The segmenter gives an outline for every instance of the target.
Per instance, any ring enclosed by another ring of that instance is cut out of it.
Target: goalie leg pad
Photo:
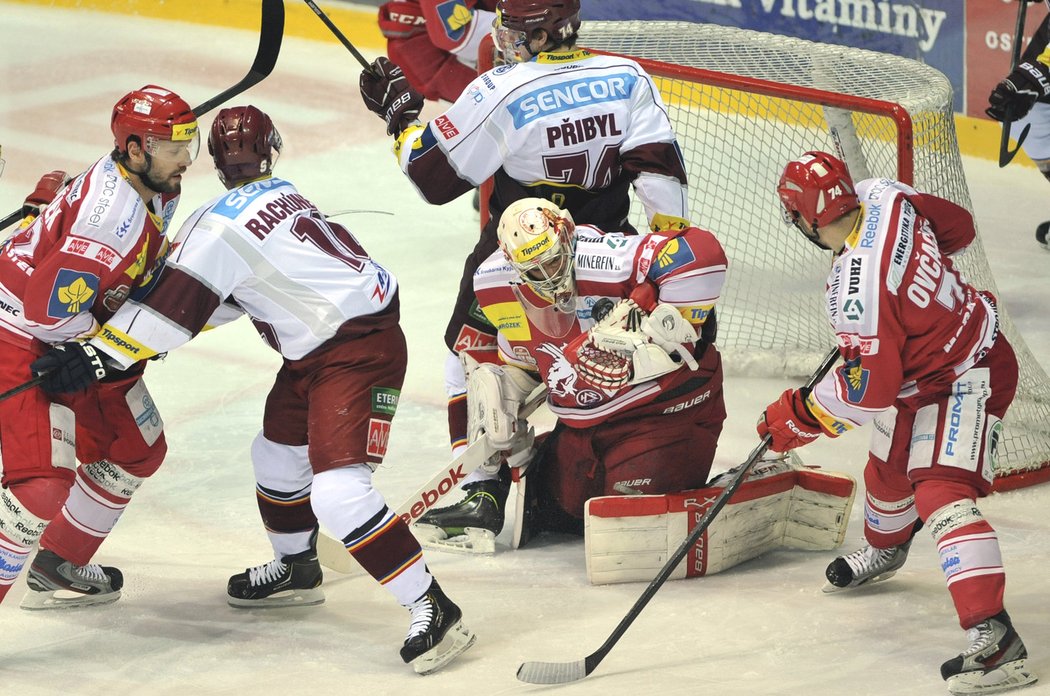
[[[720,572],[777,547],[811,550],[835,549],[843,540],[855,492],[855,482],[848,475],[800,468],[780,459],[781,463],[757,471],[739,488],[669,578],[695,577]],[[679,493],[654,496],[612,496],[593,498],[586,505],[585,546],[588,578],[592,584],[651,581],[725,489],[719,485]]]

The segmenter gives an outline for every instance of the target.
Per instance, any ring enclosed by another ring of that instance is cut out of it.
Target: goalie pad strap
[[[827,551],[840,545],[844,537],[855,492],[855,482],[848,475],[797,468],[782,462],[771,472],[747,479],[715,518],[670,577],[674,579],[701,576],[719,572],[777,547]],[[720,486],[658,496],[612,496],[589,499],[585,514],[585,549],[588,577],[592,584],[601,584],[651,580],[723,492]]]

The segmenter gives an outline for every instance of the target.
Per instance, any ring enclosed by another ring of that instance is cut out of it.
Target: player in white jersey
[[[506,63],[478,76],[447,111],[425,124],[413,123],[424,103],[394,64],[382,57],[361,75],[361,92],[367,107],[386,118],[401,168],[425,200],[441,205],[493,178],[493,190],[488,203],[490,217],[465,265],[454,309],[444,337],[450,352],[446,365],[450,434],[454,455],[466,444],[466,386],[459,351],[494,345],[495,331],[478,310],[472,287],[473,271],[497,249],[496,226],[503,211],[514,201],[528,197],[543,198],[570,212],[577,224],[591,224],[607,232],[635,233],[628,219],[631,186],[643,204],[653,230],[684,229],[687,217],[687,174],[665,106],[651,77],[632,59],[597,55],[576,47],[580,23],[580,0],[500,0],[497,4],[494,40]]]
[[[832,437],[874,420],[871,450],[866,468],[865,535],[868,545],[829,564],[827,592],[849,589],[889,578],[904,564],[913,536],[925,522],[937,546],[942,570],[962,628],[968,632],[969,648],[940,667],[952,693],[984,693],[1027,684],[1036,679],[1026,667],[1027,652],[1003,605],[1005,574],[996,534],[974,502],[990,491],[1002,419],[1014,397],[1018,378],[1017,361],[1007,338],[1000,332],[994,296],[970,286],[953,266],[950,256],[972,243],[976,234],[971,214],[961,206],[888,179],[869,179],[855,186],[843,162],[825,152],[811,152],[787,164],[777,189],[787,215],[808,240],[836,254],[826,288],[827,310],[845,364],[816,384],[812,391],[790,389],[768,407],[758,427],[759,434],[772,436],[771,450],[785,451],[811,442],[822,434]]]
[[[412,622],[400,656],[422,674],[438,669],[472,644],[475,636],[462,623],[460,609],[448,599],[424,563],[421,548],[402,519],[391,511],[372,483],[372,472],[383,460],[406,368],[407,348],[399,323],[398,285],[394,276],[372,259],[346,227],[330,222],[290,182],[271,176],[282,142],[269,117],[254,106],[223,108],[213,123],[208,144],[221,180],[229,190],[193,213],[180,230],[163,276],[145,299],[124,306],[85,344],[67,344],[67,350],[96,350],[106,357],[107,372],[179,347],[206,328],[248,314],[265,342],[285,358],[265,405],[262,430],[251,445],[259,507],[276,559],[229,578],[229,603],[239,607],[304,606],[323,602],[322,575],[315,546],[319,520],[341,539],[354,558],[411,612]]]
[[[117,522],[138,486],[160,466],[166,451],[162,422],[141,379],[141,366],[90,388],[68,393],[62,377],[67,371],[95,371],[97,355],[56,350],[43,357],[48,348],[81,336],[89,336],[129,298],[145,291],[157,276],[168,250],[165,232],[178,202],[182,175],[195,157],[199,141],[196,118],[185,101],[165,88],[149,85],[126,94],[113,108],[111,122],[115,148],[67,185],[62,171],[44,176],[23,212],[36,213],[44,200],[55,199],[3,244],[0,267],[0,390],[11,389],[38,374],[41,385],[0,402],[0,442],[3,454],[3,486],[0,503],[0,599],[6,594],[37,540],[40,548],[29,570],[23,607],[32,609],[113,601],[119,597],[122,577],[117,569],[87,563]]]

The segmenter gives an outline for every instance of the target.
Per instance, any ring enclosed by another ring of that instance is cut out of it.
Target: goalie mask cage
[[[580,44],[592,50],[634,57],[655,79],[673,124],[688,172],[691,222],[716,234],[731,261],[726,286],[718,307],[718,343],[727,373],[752,376],[797,376],[809,374],[835,343],[825,312],[823,291],[830,259],[786,224],[775,189],[784,165],[808,150],[839,152],[857,181],[874,176],[894,178],[972,209],[956,138],[950,82],[936,69],[903,57],[730,27],[682,22],[601,21],[583,23]],[[1050,479],[1050,383],[1000,304],[1000,323],[1016,352],[1020,366],[1019,391],[1006,417],[995,466],[997,491]],[[956,267],[978,288],[997,291],[979,236],[967,251],[953,258]],[[638,229],[647,229],[644,211],[636,200],[632,220]]]

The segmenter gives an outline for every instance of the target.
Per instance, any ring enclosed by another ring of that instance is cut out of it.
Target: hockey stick
[[[733,494],[742,484],[752,466],[763,456],[772,440],[767,433],[712,505],[702,517],[689,535],[674,553],[600,648],[583,659],[572,662],[525,662],[517,669],[517,678],[522,681],[535,684],[561,684],[579,680],[590,674],[607,655],[708,527]],[[837,360],[839,354],[836,347],[826,357],[806,383],[804,388],[811,388],[826,375]]]
[[[370,64],[323,11],[313,0],[304,0],[317,16],[343,45],[357,60],[365,71],[373,72]]]
[[[0,401],[6,400],[6,399],[28,390],[42,383],[46,374],[41,374],[22,384],[0,394]]]
[[[284,30],[285,11],[283,0],[262,0],[260,35],[256,56],[248,73],[237,83],[194,108],[193,112],[198,118],[223,102],[242,93],[260,82],[272,72],[278,58],[282,42]],[[0,219],[0,231],[22,218],[22,209],[21,208]]]
[[[488,460],[496,452],[484,437],[474,442],[454,460],[443,467],[395,510],[396,515],[408,518],[409,525],[416,521],[448,493],[458,488],[458,483]],[[317,538],[318,559],[322,565],[337,572],[353,575],[364,574],[364,570],[353,558],[340,541],[322,533]],[[531,393],[519,410],[519,418],[527,418],[545,401],[546,387],[542,385]]]
[[[1026,125],[1017,140],[1017,147],[1010,151],[1009,144],[1012,119],[1005,119],[1002,123],[1002,131],[1000,144],[999,167],[1002,168],[1008,165],[1020,150],[1030,128],[1030,124]],[[1020,0],[1014,38],[1013,50],[1010,68],[1011,72],[1016,68],[1020,60],[1027,4],[1027,0]]]

